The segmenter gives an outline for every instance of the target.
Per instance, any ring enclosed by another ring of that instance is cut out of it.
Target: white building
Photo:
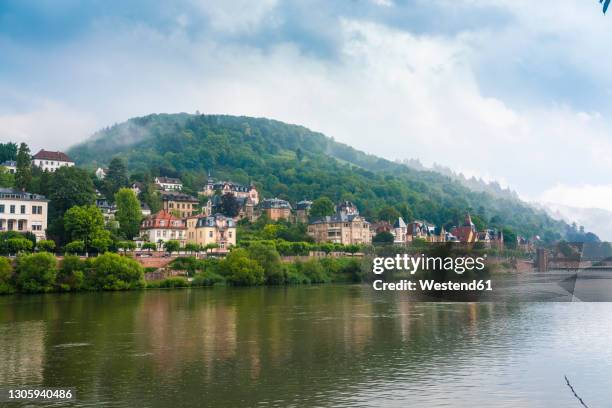
[[[155,177],[154,183],[161,189],[165,191],[178,191],[182,190],[183,186],[181,180],[176,178],[162,177]]]
[[[47,226],[47,218],[48,200],[43,196],[31,193],[23,192],[8,188],[0,188],[0,231],[32,232],[36,236],[37,240],[45,239],[45,233]]]
[[[141,222],[140,235],[148,241],[157,244],[164,243],[170,240],[174,240],[178,241],[182,247],[185,245],[186,237],[186,228],[185,223],[182,219],[175,217],[171,214],[163,210],[147,217]]]
[[[101,180],[105,178],[108,171],[108,169],[98,167],[95,172],[95,175],[97,179]]]
[[[16,167],[17,165],[15,161],[5,161],[4,163],[0,164],[0,167],[5,167],[8,172],[12,174],[15,174],[16,172]]]
[[[54,172],[59,168],[65,166],[70,167],[76,165],[65,153],[57,151],[58,152],[51,151],[41,150],[32,157],[32,164],[40,168],[44,171]]]

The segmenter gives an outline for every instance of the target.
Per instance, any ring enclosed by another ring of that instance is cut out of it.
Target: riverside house
[[[47,218],[48,200],[43,196],[39,195],[7,188],[0,188],[0,231],[32,232],[36,236],[37,240],[45,239],[45,232],[47,228]]]
[[[372,234],[370,228],[370,223],[360,216],[357,207],[350,202],[345,201],[336,207],[336,214],[316,219],[310,222],[308,226],[308,234],[314,238],[316,242],[324,242],[339,243],[344,245],[357,244],[370,244],[372,240]]]
[[[166,191],[182,191],[183,185],[180,179],[167,177],[155,177],[154,182],[157,187],[161,190]]]
[[[32,164],[40,168],[44,171],[55,172],[58,168],[66,166],[71,167],[75,165],[75,164],[65,153],[57,151],[51,151],[41,150],[32,157]]]
[[[232,218],[224,216],[221,214],[214,214],[216,215],[207,216],[198,218],[195,228],[195,241],[188,241],[193,242],[205,248],[208,244],[216,244],[222,252],[236,245],[236,223]]]
[[[141,237],[145,238],[147,241],[158,244],[173,240],[179,241],[182,248],[185,244],[186,240],[186,229],[185,222],[181,219],[164,210],[162,210],[155,214],[148,216],[142,221],[140,229]]]
[[[179,217],[184,218],[194,215],[198,210],[199,200],[187,194],[171,191],[161,191],[162,209]]]

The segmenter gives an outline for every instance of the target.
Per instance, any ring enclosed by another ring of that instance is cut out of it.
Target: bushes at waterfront
[[[0,256],[0,294],[7,294],[12,293],[16,290],[12,284],[11,280],[13,272],[11,262],[6,258]]]
[[[17,276],[16,281],[17,288],[22,292],[27,293],[46,292],[53,291],[57,273],[57,261],[54,255],[42,251],[41,253],[20,255],[17,259],[16,264],[16,272]]]
[[[96,290],[122,290],[142,288],[145,287],[144,274],[143,268],[138,262],[131,258],[112,253],[106,253],[93,259],[93,261],[88,260],[92,266],[87,276],[86,283],[89,288]]]
[[[143,288],[145,285],[143,268],[138,262],[131,258],[109,253],[83,261],[78,256],[66,256],[59,264],[55,256],[46,252],[30,254],[20,254],[14,262],[14,268],[9,259],[0,257],[0,294],[5,294],[17,292],[28,293],[36,293],[58,291],[98,290],[122,290]]]

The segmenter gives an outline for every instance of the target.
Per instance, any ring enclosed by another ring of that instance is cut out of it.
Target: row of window
[[[27,220],[6,220],[0,219],[0,230],[7,230],[11,231],[15,230],[22,231],[26,230],[27,226]],[[42,231],[42,225],[38,225],[34,224],[36,225],[32,225],[32,231]]]
[[[11,214],[17,214],[17,209],[19,209],[19,214],[26,214],[26,205],[9,205],[8,208],[8,213]],[[32,214],[39,214],[39,215],[43,213],[43,206],[37,205],[33,205],[32,208]],[[7,206],[4,204],[0,204],[0,214],[7,212]]]

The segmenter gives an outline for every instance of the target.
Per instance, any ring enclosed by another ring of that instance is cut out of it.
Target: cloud
[[[586,184],[575,186],[571,186],[562,184],[558,184],[553,187],[546,190],[538,197],[539,201],[560,204],[573,207],[584,208],[600,208],[612,211],[612,184],[604,185],[596,185]]]
[[[81,21],[76,35],[41,48],[0,32],[0,46],[7,51],[0,59],[0,138],[21,138],[39,146],[62,148],[92,133],[100,127],[148,113],[181,111],[265,116],[305,125],[363,150],[390,158],[420,158],[425,164],[440,163],[467,174],[501,180],[526,198],[535,199],[558,184],[572,188],[607,185],[612,163],[608,158],[612,150],[611,125],[605,109],[612,85],[606,41],[612,28],[598,8],[577,0],[555,4],[554,13],[546,2],[464,0],[432,2],[417,0],[406,7],[387,1],[356,2],[344,8],[333,2],[314,2],[306,8],[301,2],[188,1],[148,10],[146,15],[135,20],[116,12]]]

